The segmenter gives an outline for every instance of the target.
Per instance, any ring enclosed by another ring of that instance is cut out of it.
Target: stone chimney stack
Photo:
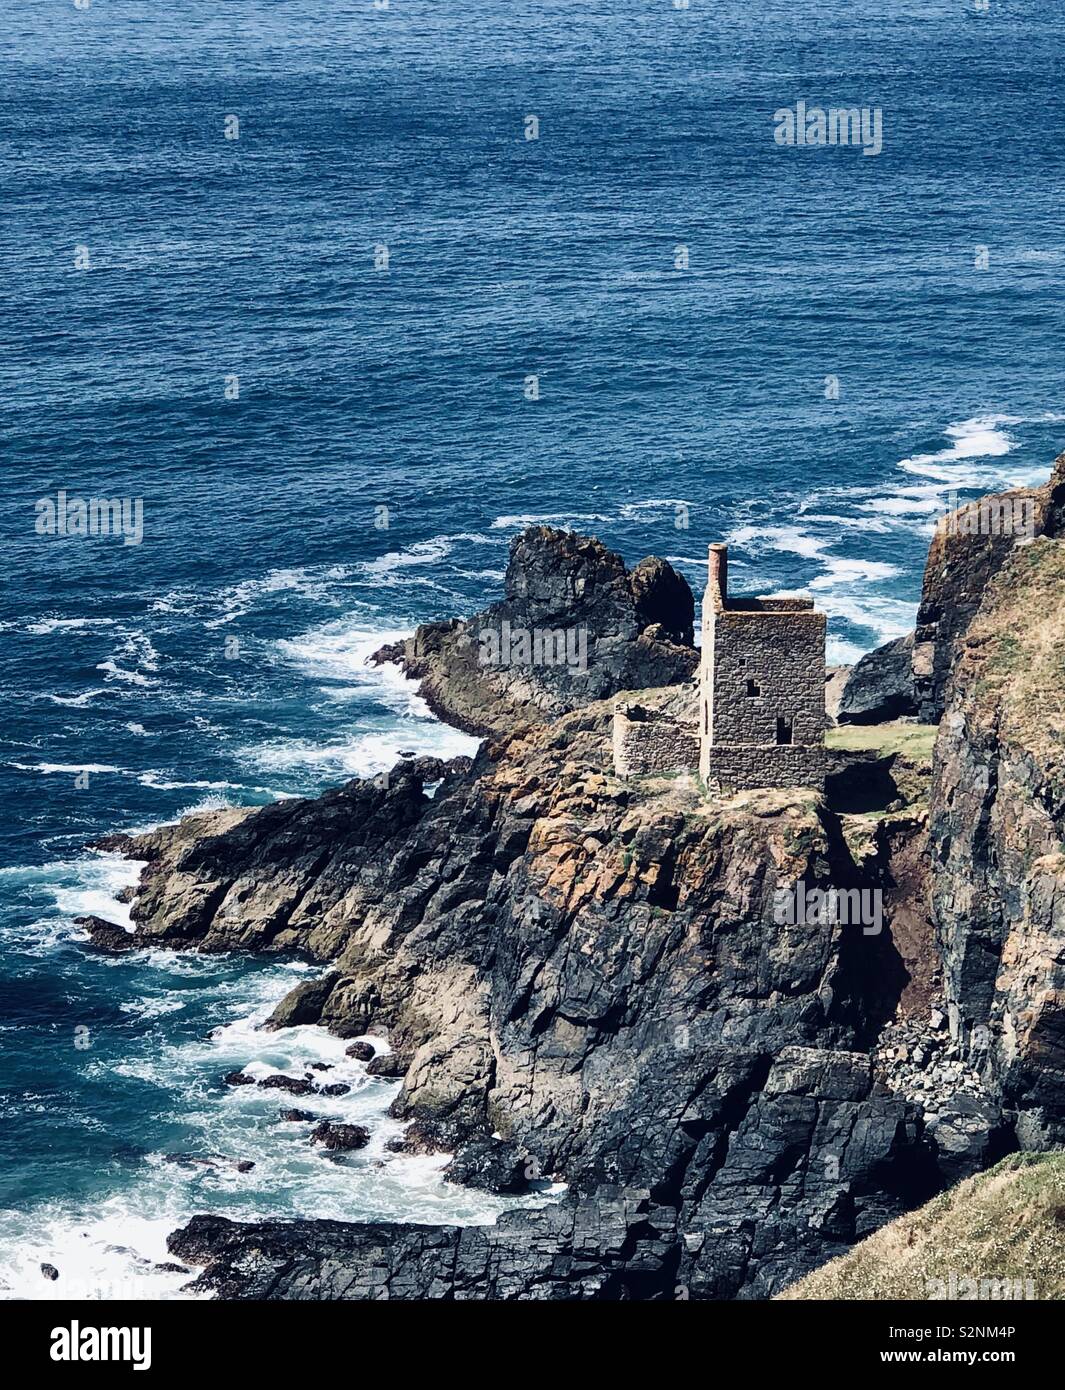
[[[728,548],[726,544],[716,543],[709,546],[708,588],[715,610],[723,610],[727,604],[727,586]]]

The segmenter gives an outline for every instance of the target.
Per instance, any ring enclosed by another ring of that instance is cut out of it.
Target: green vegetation
[[[873,751],[884,755],[900,754],[914,763],[930,762],[938,727],[905,720],[895,720],[879,724],[858,725],[848,724],[829,729],[826,734],[826,746],[830,749],[854,751]]]
[[[1018,1297],[1052,1300],[1065,1299],[1065,1151],[1037,1154],[1015,1154],[881,1229],[844,1255],[791,1286],[779,1297],[791,1300],[859,1300]]]

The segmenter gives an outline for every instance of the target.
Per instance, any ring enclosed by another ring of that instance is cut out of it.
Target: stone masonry
[[[615,708],[613,735],[615,772],[624,777],[698,769],[708,791],[724,792],[763,787],[807,786],[822,789],[826,772],[824,683],[826,620],[809,598],[730,598],[727,588],[727,547],[712,544],[702,615],[702,647],[696,725],[647,704],[620,700]]]
[[[826,620],[809,598],[730,598],[727,587],[727,546],[710,546],[708,583],[703,603],[699,705],[700,773],[708,789],[735,790],[755,787],[806,785],[823,788],[825,773],[824,733],[826,722],[824,699]]]
[[[699,739],[695,722],[685,724],[668,714],[634,702],[619,701],[615,707],[613,726],[613,751],[615,771],[621,777],[655,774],[666,775],[682,771],[694,772],[699,760]]]

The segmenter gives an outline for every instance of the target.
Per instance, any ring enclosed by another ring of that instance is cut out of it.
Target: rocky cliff
[[[458,647],[440,647],[441,688],[474,690],[486,726],[510,725],[470,759],[401,761],[386,778],[352,782],[319,798],[205,814],[126,843],[148,865],[131,908],[138,944],[208,951],[301,951],[323,970],[280,1003],[267,1027],[317,1022],[342,1036],[387,1033],[407,1150],[450,1152],[450,1178],[506,1193],[534,1193],[549,1179],[568,1185],[558,1205],[511,1213],[489,1229],[316,1222],[245,1225],[201,1216],[171,1239],[175,1255],[202,1267],[197,1286],[237,1298],[767,1298],[947,1185],[982,1169],[1010,1147],[1059,1142],[1062,1017],[1060,670],[1061,541],[1013,548],[971,619],[930,769],[912,722],[843,728],[823,799],[797,788],[709,800],[690,776],[617,779],[611,761],[611,702],[545,686],[516,721],[515,687],[451,680]],[[676,606],[656,609],[655,636],[639,625],[632,581],[596,544],[575,538],[563,548],[608,574],[582,591],[602,620],[604,592],[630,619],[626,649],[688,635],[689,601],[666,579]],[[877,923],[780,912],[781,898],[796,888],[876,894]],[[506,603],[540,602],[540,537],[513,550]],[[644,656],[624,656],[602,676],[612,687],[631,659],[642,674]],[[584,614],[573,586],[567,616],[579,626]],[[545,721],[544,700],[577,704]],[[679,677],[670,657],[661,684]]]
[[[1014,550],[990,583],[966,635],[946,689],[946,708],[937,739],[929,837],[933,871],[933,908],[941,951],[952,1026],[968,1057],[1018,1114],[1018,1138],[1028,1148],[1065,1141],[1065,650],[1065,541],[1043,538]]]
[[[331,965],[323,986],[298,988],[277,1010],[274,1025],[315,1019],[342,1035],[387,1030],[404,1079],[393,1113],[412,1122],[411,1144],[456,1152],[456,1172],[489,1183],[518,1171],[565,1181],[586,1203],[652,1203],[655,1231],[684,1230],[660,1262],[659,1296],[679,1282],[696,1297],[764,1296],[936,1188],[936,1154],[915,1104],[874,1085],[870,1044],[908,973],[891,938],[832,922],[778,923],[776,891],[794,885],[848,887],[873,870],[875,846],[858,868],[836,814],[812,797],[777,791],[711,805],[689,779],[650,779],[637,788],[616,781],[610,767],[610,705],[601,703],[484,748],[472,767],[398,765],[387,787],[357,781],[314,802],[292,802],[156,832],[130,847],[152,861],[132,913],[144,942],[208,949],[299,947]],[[390,1281],[408,1257],[407,1235],[385,1259]],[[232,1250],[234,1234],[220,1225],[217,1238]],[[434,798],[424,794],[426,776],[440,783]]]

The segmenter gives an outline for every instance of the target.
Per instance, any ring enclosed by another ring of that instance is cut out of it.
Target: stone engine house
[[[699,706],[700,775],[708,787],[733,789],[806,785],[823,787],[825,772],[824,738],[826,722],[824,697],[826,617],[814,610],[812,598],[729,597],[728,591],[728,557],[725,545],[710,546],[708,583],[703,602]]]
[[[702,610],[702,646],[697,708],[680,718],[671,711],[620,701],[615,708],[613,735],[615,772],[622,777],[698,770],[707,789],[722,792],[764,787],[809,786],[823,788],[826,769],[824,684],[826,620],[809,598],[729,597],[727,546],[710,546],[709,572]]]

